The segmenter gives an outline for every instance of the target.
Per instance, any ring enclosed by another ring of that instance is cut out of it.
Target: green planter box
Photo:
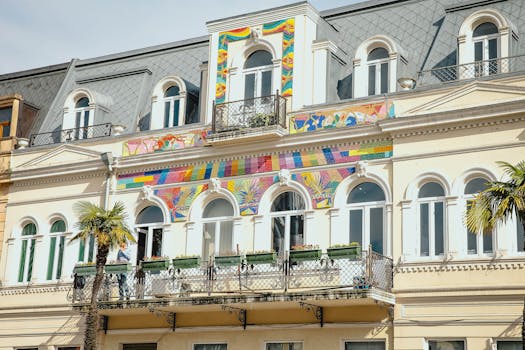
[[[105,269],[104,267],[106,273],[115,274],[119,274],[126,273],[130,272],[132,268],[130,263],[116,263],[112,264],[109,264],[105,265]]]
[[[321,256],[321,250],[319,249],[316,249],[312,250],[294,250],[290,251],[290,260],[293,262],[305,261],[320,260]]]
[[[240,255],[236,255],[232,256],[218,256],[214,258],[215,263],[217,266],[221,266],[225,267],[230,266],[236,266],[240,265],[241,262]]]
[[[189,258],[176,258],[172,260],[172,264],[175,269],[184,269],[195,268],[200,266],[200,257],[191,257]]]
[[[143,261],[141,262],[141,266],[143,271],[157,271],[166,270],[169,268],[170,262],[169,260],[151,260],[147,261]]]
[[[357,246],[353,247],[347,247],[333,248],[329,248],[327,249],[327,253],[330,259],[344,259],[357,260],[361,255],[361,248],[360,246]]]
[[[82,265],[78,266],[75,266],[73,272],[79,276],[94,275],[96,274],[96,266],[94,265]]]
[[[277,258],[277,254],[274,252],[270,253],[262,253],[246,254],[246,262],[249,264],[266,264],[273,263],[275,262]]]

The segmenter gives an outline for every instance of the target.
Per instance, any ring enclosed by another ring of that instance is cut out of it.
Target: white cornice
[[[95,177],[104,175],[107,171],[105,166],[100,159],[82,162],[62,164],[24,170],[14,170],[11,174],[11,181],[16,182],[46,178],[51,178],[47,183],[59,182],[64,181],[66,176],[69,179],[77,179]]]
[[[406,262],[395,265],[394,272],[397,274],[420,273],[429,272],[433,273],[438,272],[476,271],[501,270],[521,270],[525,269],[525,260],[522,258],[515,258],[513,259],[503,259],[495,260],[491,259],[483,260],[474,260],[470,259],[444,262],[443,261],[427,262]]]
[[[237,28],[250,27],[288,18],[302,15],[306,16],[316,23],[322,20],[317,10],[313,6],[306,2],[285,6],[247,14],[213,21],[207,23],[208,33],[210,34],[237,29]]]

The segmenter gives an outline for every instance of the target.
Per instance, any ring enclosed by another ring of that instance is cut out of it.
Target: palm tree
[[[86,201],[82,201],[75,204],[74,209],[78,216],[78,222],[77,224],[79,231],[71,240],[79,239],[84,240],[94,235],[97,244],[96,265],[96,273],[92,288],[90,302],[86,316],[86,325],[84,343],[84,350],[96,350],[97,346],[97,334],[99,327],[99,320],[97,306],[97,296],[101,286],[104,275],[104,267],[110,249],[116,247],[122,243],[127,241],[136,242],[130,230],[125,223],[127,217],[123,203],[118,202],[110,209],[104,209],[92,203]]]
[[[467,211],[466,220],[467,227],[473,232],[483,233],[492,231],[498,223],[505,222],[515,214],[520,220],[525,232],[525,161],[522,161],[515,165],[505,162],[498,162],[510,180],[506,181],[493,181],[487,183],[487,188],[477,195]],[[522,344],[523,350],[525,350],[525,299],[522,320]]]

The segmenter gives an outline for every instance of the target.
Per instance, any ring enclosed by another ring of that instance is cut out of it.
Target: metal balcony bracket
[[[164,311],[153,308],[148,308],[149,312],[153,313],[157,317],[165,317],[166,321],[171,328],[172,331],[175,331],[176,327],[176,313]]]
[[[302,302],[299,302],[299,306],[304,309],[308,312],[312,312],[316,319],[319,321],[320,327],[324,327],[324,312],[323,307],[306,303]]]
[[[103,316],[102,317],[102,327],[104,331],[104,334],[107,334],[109,323],[109,317],[105,315]]]
[[[233,307],[227,305],[223,305],[221,306],[222,310],[229,312],[231,314],[236,314],[239,321],[243,327],[243,329],[246,329],[247,323],[247,311],[244,309]]]

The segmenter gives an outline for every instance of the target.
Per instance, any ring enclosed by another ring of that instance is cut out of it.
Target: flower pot
[[[172,260],[172,264],[175,269],[184,269],[195,268],[200,266],[200,257],[190,257],[188,258],[176,258]]]
[[[79,276],[94,275],[96,274],[96,265],[77,265],[76,267],[75,265],[73,272]]]
[[[246,262],[249,264],[267,264],[274,263],[276,260],[277,256],[275,252],[270,252],[272,253],[260,253],[246,254]]]
[[[157,271],[166,270],[169,268],[170,262],[169,260],[150,260],[146,261],[141,261],[141,266],[143,271]]]
[[[240,255],[235,255],[233,256],[218,256],[214,258],[215,263],[217,266],[221,266],[225,267],[230,266],[236,266],[240,265],[241,260],[240,259]]]
[[[330,259],[346,259],[355,260],[361,257],[361,247],[359,246],[355,246],[353,247],[327,248],[327,253]]]
[[[106,273],[115,274],[121,274],[130,272],[132,267],[130,263],[115,263],[113,264],[106,264],[104,268]]]
[[[290,251],[290,260],[293,262],[305,261],[320,260],[321,256],[321,250],[319,249],[315,249],[311,250],[294,250]]]

